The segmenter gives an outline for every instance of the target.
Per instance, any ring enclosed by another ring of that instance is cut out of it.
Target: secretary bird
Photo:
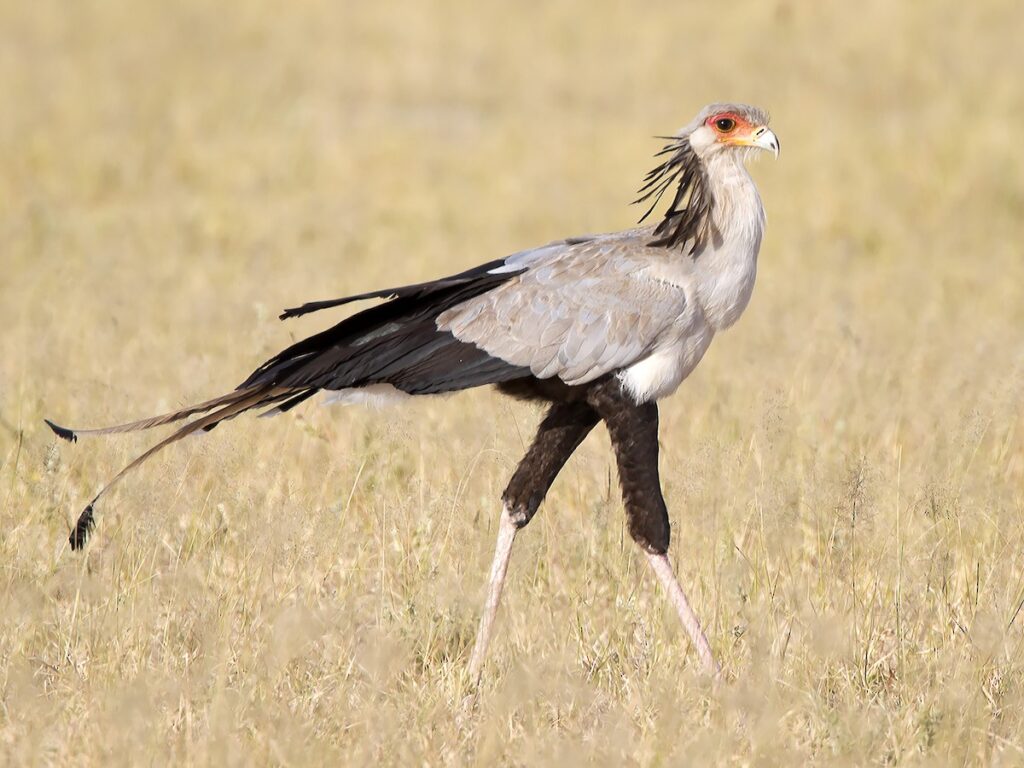
[[[118,480],[165,446],[252,409],[266,408],[265,414],[286,412],[322,390],[337,400],[435,394],[494,384],[502,393],[549,404],[535,437],[505,490],[485,607],[468,669],[475,684],[479,682],[516,535],[534,516],[563,465],[599,420],[605,422],[616,457],[628,528],[669,596],[708,674],[717,674],[720,667],[668,560],[670,524],[658,477],[658,400],[674,392],[700,361],[716,333],[734,324],[750,301],[765,220],[762,202],[743,161],[757,148],[779,153],[779,143],[764,111],[742,104],[708,105],[657,154],[663,161],[648,174],[635,202],[650,202],[641,224],[674,184],[671,203],[659,223],[615,233],[570,238],[523,251],[440,280],[311,303],[284,311],[281,320],[369,298],[385,300],[283,350],[260,366],[235,391],[175,412],[103,429],[69,429],[46,422],[59,437],[76,442],[78,435],[137,431],[193,418],[126,466],[84,508],[68,540],[73,550],[82,549],[94,524],[95,504]]]

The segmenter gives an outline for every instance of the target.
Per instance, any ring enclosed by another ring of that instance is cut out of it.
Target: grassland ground
[[[0,2],[0,764],[387,764],[572,765],[1024,764],[1024,257],[1024,56],[1020,2],[819,4],[791,2],[600,4],[304,3]],[[672,555],[728,674],[717,692],[700,680],[693,655],[627,534],[606,435],[589,437],[516,547],[496,641],[475,712],[458,717],[503,487],[540,413],[485,390],[380,412],[307,406],[280,420],[240,419],[162,454],[105,502],[95,540],[82,556],[64,545],[71,520],[98,485],[150,442],[151,434],[57,444],[42,417],[103,425],[220,394],[281,346],[333,319],[317,315],[280,325],[276,312],[295,303],[438,276],[562,236],[624,228],[640,213],[628,205],[659,143],[708,101],[744,100],[770,109],[783,156],[753,167],[770,218],[753,303],[737,327],[717,339],[698,371],[662,409],[662,472],[674,527]]]

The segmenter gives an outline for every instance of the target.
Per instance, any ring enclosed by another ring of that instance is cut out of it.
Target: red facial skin
[[[706,120],[705,124],[713,130],[721,142],[728,142],[736,139],[749,137],[754,130],[758,127],[753,125],[741,116],[733,112],[727,112],[714,114]],[[727,131],[722,131],[716,124],[718,120],[729,119],[734,121],[734,127]]]

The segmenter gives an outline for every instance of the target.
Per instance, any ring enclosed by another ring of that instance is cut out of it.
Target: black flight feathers
[[[307,390],[335,390],[387,383],[408,394],[431,394],[502,382],[530,375],[528,368],[511,365],[437,328],[436,318],[447,309],[488,291],[516,276],[521,270],[492,272],[504,266],[504,260],[496,260],[447,278],[306,305],[288,310],[282,316],[292,317],[366,298],[391,299],[352,315],[331,328],[300,341],[271,358],[250,375],[238,389],[272,386],[290,389],[297,397]],[[284,411],[293,404],[287,401],[279,407]]]
[[[278,318],[284,320],[358,301],[378,298],[387,299],[400,298],[426,294],[442,288],[456,286],[470,282],[481,275],[485,275],[491,270],[501,268],[504,264],[505,259],[499,259],[473,268],[452,276],[433,281],[393,288],[384,289],[335,299],[309,302],[297,307],[285,309]]]

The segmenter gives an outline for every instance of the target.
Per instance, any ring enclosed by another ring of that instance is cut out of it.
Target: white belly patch
[[[713,331],[708,327],[685,338],[676,344],[657,351],[620,372],[619,378],[625,388],[639,404],[659,400],[673,393],[701,360],[713,337]]]

